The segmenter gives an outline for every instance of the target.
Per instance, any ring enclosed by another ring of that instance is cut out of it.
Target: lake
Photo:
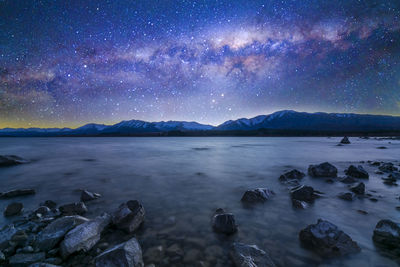
[[[79,201],[80,188],[103,194],[101,199],[88,203],[88,217],[93,217],[104,211],[111,212],[128,199],[138,199],[146,209],[146,219],[137,236],[144,252],[151,247],[162,245],[165,249],[176,243],[185,251],[197,250],[196,261],[202,261],[208,264],[203,266],[230,266],[229,251],[230,244],[235,241],[258,245],[262,249],[269,251],[273,260],[279,266],[397,266],[396,262],[378,253],[372,241],[373,228],[380,219],[389,219],[400,222],[400,212],[394,208],[400,205],[398,188],[382,184],[381,176],[373,173],[378,169],[365,162],[362,166],[370,173],[370,179],[365,181],[367,191],[377,197],[378,201],[374,203],[368,199],[357,199],[351,202],[339,199],[336,194],[348,191],[348,185],[338,182],[330,184],[323,179],[305,177],[302,182],[326,194],[305,210],[293,209],[287,186],[279,182],[278,178],[284,172],[295,168],[306,173],[309,165],[328,161],[338,168],[340,176],[344,176],[344,170],[351,164],[369,160],[389,161],[399,165],[400,155],[400,141],[350,138],[351,145],[338,146],[339,138],[220,137],[177,137],[139,138],[121,137],[99,138],[0,138],[0,155],[13,154],[32,160],[29,164],[0,169],[0,191],[18,188],[34,188],[37,195],[8,200],[1,200],[2,209],[11,201],[20,200],[27,210],[32,210],[45,200],[50,199],[62,204]],[[311,251],[301,247],[298,236],[299,231],[308,225],[316,223],[318,218],[323,218],[335,224],[359,244],[362,249],[360,253],[337,259],[326,260]],[[227,237],[214,233],[210,223],[212,215],[218,207],[234,214],[239,228],[237,234]],[[272,199],[251,209],[244,207],[240,200],[245,190],[265,186],[277,193]],[[0,215],[0,224],[12,222]],[[368,215],[360,214],[357,210],[367,211]],[[181,266],[182,259],[175,262],[176,266]],[[198,266],[190,263],[186,261],[186,266]],[[389,149],[376,149],[384,145]]]

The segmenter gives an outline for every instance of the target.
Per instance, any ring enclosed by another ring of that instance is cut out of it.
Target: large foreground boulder
[[[400,256],[400,224],[394,222],[390,220],[380,220],[377,224],[374,231],[373,235],[373,239],[374,243],[382,249],[396,256]]]
[[[345,174],[349,176],[357,178],[368,179],[369,177],[369,175],[367,171],[360,165],[357,166],[351,165],[345,170]]]
[[[361,250],[357,243],[352,240],[351,237],[346,234],[342,231],[335,225],[325,220],[319,219],[317,224],[313,224],[308,226],[304,229],[300,231],[299,236],[301,242],[304,246],[313,250],[322,256],[327,257],[335,257],[358,252]]]
[[[13,190],[1,193],[0,194],[0,198],[5,199],[22,196],[30,195],[35,194],[35,190],[33,189],[16,189],[18,190]]]
[[[70,216],[62,217],[52,222],[43,229],[37,236],[36,241],[36,245],[40,250],[45,251],[51,250],[53,248],[61,241],[68,231],[81,224],[90,221],[83,217],[75,215],[76,216]]]
[[[264,202],[270,199],[275,194],[272,190],[265,188],[256,188],[258,189],[248,190],[244,193],[244,194],[241,199],[241,201],[245,203],[252,204],[262,202]]]
[[[0,167],[7,167],[21,164],[28,163],[29,161],[17,156],[13,155],[0,155]]]
[[[337,173],[338,171],[336,167],[331,164],[327,162],[326,162],[316,165],[310,165],[308,169],[308,172],[310,176],[315,177],[327,177],[332,178],[337,177]]]
[[[226,213],[223,209],[217,209],[217,210],[214,216],[213,215],[212,223],[214,231],[225,234],[229,235],[235,233],[237,230],[237,226],[236,224],[234,215],[230,213]]]
[[[116,227],[129,233],[133,233],[143,222],[145,217],[145,211],[143,206],[136,200],[131,200],[127,202],[122,204],[121,204],[117,210],[113,213],[112,218],[113,223]]]
[[[302,185],[292,189],[290,193],[291,195],[292,200],[296,200],[310,202],[314,201],[319,196],[313,188],[314,187]]]
[[[67,234],[61,244],[60,249],[61,254],[63,258],[67,258],[71,254],[78,251],[82,251],[86,252],[90,250],[100,239],[101,232],[110,224],[111,220],[111,216],[107,213],[103,213],[103,214],[90,221],[82,223],[73,229],[69,232]]]
[[[233,243],[232,248],[230,255],[236,267],[275,267],[275,265],[268,253],[263,250],[259,249],[256,245],[248,245],[241,243]]]
[[[117,245],[103,252],[103,253],[96,257],[96,267],[143,267],[144,265],[142,258],[142,251],[139,243],[135,237],[123,243],[118,245]]]

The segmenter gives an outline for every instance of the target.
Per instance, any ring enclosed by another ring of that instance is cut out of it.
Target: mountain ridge
[[[112,125],[89,123],[74,129],[68,128],[8,128],[0,129],[0,136],[82,136],[113,135],[134,135],[164,133],[186,133],[201,132],[202,134],[210,132],[230,132],[235,131],[246,132],[254,132],[266,130],[278,132],[280,131],[301,132],[389,132],[400,132],[400,116],[380,115],[348,113],[332,113],[318,112],[314,113],[302,112],[291,110],[282,110],[266,115],[259,115],[252,118],[241,118],[234,120],[229,120],[217,126],[205,124],[201,124],[194,121],[169,121],[149,122],[141,120],[125,120]]]

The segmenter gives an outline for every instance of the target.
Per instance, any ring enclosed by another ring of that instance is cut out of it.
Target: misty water
[[[150,247],[160,245],[167,247],[173,244],[179,244],[185,253],[193,249],[200,251],[197,260],[206,262],[211,266],[230,266],[229,251],[230,244],[234,241],[258,245],[261,249],[268,250],[277,266],[398,266],[392,259],[382,256],[373,244],[372,235],[376,224],[381,218],[400,222],[400,212],[394,208],[400,205],[398,188],[382,184],[381,176],[374,173],[377,169],[366,162],[362,164],[370,174],[370,179],[365,181],[367,191],[379,199],[375,203],[367,199],[357,199],[351,202],[339,199],[336,194],[348,191],[348,185],[338,182],[329,185],[324,179],[305,177],[302,182],[326,194],[305,210],[295,210],[292,206],[287,186],[279,182],[278,178],[283,172],[296,168],[306,173],[308,165],[329,161],[339,169],[339,176],[344,176],[344,169],[351,164],[369,160],[389,161],[398,165],[400,158],[400,141],[351,138],[352,145],[336,146],[340,138],[265,138],[251,137],[161,138],[127,138],[0,138],[0,154],[13,154],[32,160],[29,164],[0,169],[0,191],[19,188],[35,188],[36,195],[1,201],[1,208],[16,200],[23,202],[26,211],[36,209],[41,201],[50,199],[62,204],[79,201],[80,188],[103,194],[101,199],[88,203],[88,217],[93,217],[104,211],[111,212],[124,202],[133,198],[141,201],[146,211],[146,219],[137,236],[144,252]],[[329,220],[353,238],[361,247],[361,253],[327,261],[311,251],[301,247],[298,236],[299,231],[308,225],[316,223],[318,218]],[[214,233],[210,224],[212,214],[219,207],[235,215],[239,230],[237,234],[227,237]],[[276,192],[275,197],[265,203],[250,209],[243,206],[240,201],[245,190],[264,186]],[[14,218],[8,220],[1,216],[1,225],[11,222]],[[357,210],[367,211],[368,215],[360,214]],[[389,149],[376,149],[384,144]],[[189,262],[185,266],[196,266]]]

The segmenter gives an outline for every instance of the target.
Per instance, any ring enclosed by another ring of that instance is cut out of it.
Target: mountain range
[[[313,113],[300,112],[289,110],[283,110],[267,115],[261,115],[250,119],[244,118],[226,121],[220,125],[216,126],[201,124],[196,122],[174,121],[149,122],[137,120],[122,121],[113,125],[96,124],[90,123],[75,129],[65,128],[8,128],[0,129],[0,136],[116,136],[167,135],[283,135],[311,135],[340,134],[344,133],[351,134],[400,134],[400,117],[393,116],[344,113],[325,113],[321,112]]]

